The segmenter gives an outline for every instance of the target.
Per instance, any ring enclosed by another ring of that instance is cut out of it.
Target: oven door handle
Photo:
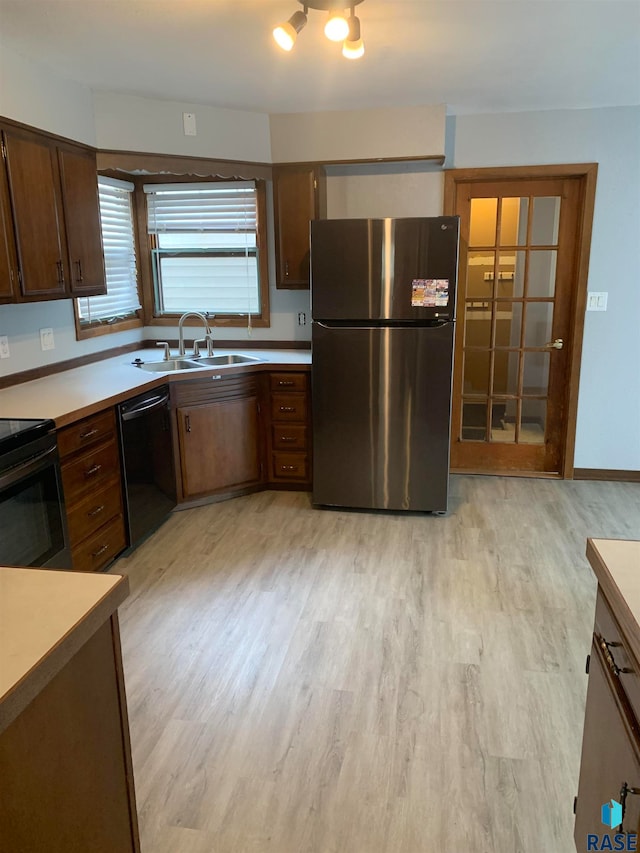
[[[55,457],[57,449],[55,445],[50,448],[26,461],[10,469],[6,472],[0,475],[0,489],[4,489],[40,470],[51,465],[50,457]]]
[[[169,400],[169,395],[167,394],[160,397],[153,398],[145,404],[139,406],[131,409],[125,412],[121,413],[121,421],[129,421],[141,417],[148,412],[167,404]]]

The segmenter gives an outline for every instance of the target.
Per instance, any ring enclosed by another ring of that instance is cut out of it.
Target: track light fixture
[[[347,0],[346,7],[349,12],[349,17],[345,16],[344,11],[345,7],[336,7],[336,0],[313,0],[309,2],[298,0],[304,11],[295,11],[287,22],[281,24],[274,28],[273,35],[276,42],[283,50],[290,51],[293,47],[299,32],[303,29],[307,22],[307,14],[309,9],[328,11],[329,15],[324,30],[326,37],[332,41],[343,42],[342,52],[344,57],[355,60],[364,54],[364,45],[361,35],[360,19],[355,16],[354,8],[365,0]]]

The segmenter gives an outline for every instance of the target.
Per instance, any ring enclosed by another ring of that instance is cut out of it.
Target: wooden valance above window
[[[112,171],[125,173],[132,176],[159,175],[214,177],[229,179],[236,178],[247,180],[270,180],[272,176],[272,168],[270,164],[208,159],[188,156],[116,151],[97,151],[97,168],[99,172]]]

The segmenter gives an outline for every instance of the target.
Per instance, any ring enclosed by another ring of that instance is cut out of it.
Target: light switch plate
[[[607,311],[608,292],[588,292],[587,311]]]
[[[10,352],[8,336],[0,336],[0,359],[5,359],[10,357]]]
[[[183,112],[183,123],[184,135],[189,136],[197,136],[196,119],[195,114],[191,113]]]
[[[55,349],[55,344],[53,330],[52,328],[46,328],[40,329],[40,333],[41,349],[42,351],[51,350]]]

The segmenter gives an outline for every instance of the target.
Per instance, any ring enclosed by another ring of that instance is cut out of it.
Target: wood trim
[[[606,469],[573,468],[573,480],[609,481],[614,482],[627,482],[640,483],[640,471],[636,470]]]
[[[567,404],[567,416],[562,473],[565,478],[572,478],[574,474],[574,462],[577,422],[579,380],[588,294],[588,277],[598,164],[585,164],[582,172],[575,176],[581,178],[581,188],[582,194],[577,238],[578,254],[576,261],[574,292],[574,322],[570,358]]]
[[[0,389],[6,388],[55,374],[138,350],[144,344],[140,340],[132,343],[66,360],[16,373],[0,378]]]
[[[288,341],[262,340],[253,338],[245,340],[236,339],[230,340],[214,340],[214,349],[224,349],[237,348],[242,351],[250,349],[256,349],[267,350],[271,349],[278,350],[302,350],[309,351],[311,348],[311,341]],[[140,348],[148,348],[155,349],[157,341],[150,339],[146,339],[140,343]],[[171,348],[177,348],[179,343],[177,338],[167,340]]]
[[[573,461],[575,450],[579,380],[587,297],[588,275],[598,163],[593,163],[454,169],[444,170],[443,215],[452,215],[456,213],[458,188],[461,184],[520,180],[579,179],[580,191],[576,265],[573,284],[572,325],[570,359],[566,401],[567,410],[563,448],[563,456],[560,476],[570,480],[574,475]]]
[[[127,318],[110,323],[103,323],[97,322],[92,325],[82,325],[79,320],[77,309],[77,300],[74,298],[74,320],[76,332],[76,340],[84,340],[129,330],[135,328],[143,328],[143,321],[139,316]]]
[[[413,162],[433,162],[439,165],[445,164],[445,155],[425,155],[422,156],[388,157],[374,158],[344,159],[313,161],[291,161],[272,163],[273,167],[314,167],[319,166],[348,165],[400,163]]]
[[[546,479],[559,480],[563,478],[560,474],[553,472],[545,472],[530,470],[519,471],[515,470],[490,471],[481,469],[451,468],[449,473],[464,476],[468,475],[475,476],[480,476],[517,477],[523,478]]]
[[[182,176],[192,174],[203,177],[219,176],[225,178],[237,177],[271,180],[271,163],[204,158],[188,155],[173,155],[134,151],[101,150],[97,152],[98,171],[109,170],[131,174],[143,172],[149,175],[158,174]]]

